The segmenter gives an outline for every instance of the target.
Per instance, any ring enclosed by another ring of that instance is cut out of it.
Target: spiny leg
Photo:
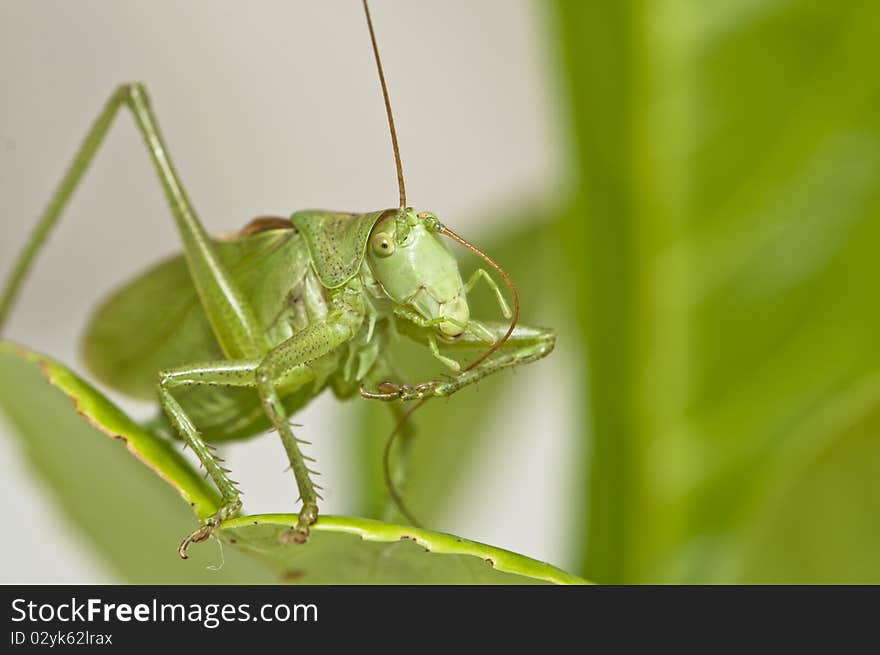
[[[235,482],[228,478],[228,470],[221,466],[210,445],[203,440],[199,431],[173,395],[173,389],[184,386],[197,385],[235,387],[255,387],[261,360],[251,359],[208,362],[162,371],[159,376],[159,389],[160,401],[172,424],[199,459],[221,493],[221,504],[216,512],[182,542],[179,551],[182,558],[186,559],[186,550],[190,543],[204,541],[222,521],[235,515],[240,509],[239,491]],[[299,366],[282,372],[274,382],[277,388],[293,390],[311,381],[314,375],[306,366]]]
[[[160,372],[158,386],[160,404],[174,427],[187,444],[197,456],[221,494],[220,506],[214,514],[207,518],[199,528],[184,539],[179,548],[180,558],[187,559],[186,551],[190,543],[204,541],[221,522],[237,514],[241,507],[238,487],[228,476],[228,469],[224,468],[210,446],[203,439],[200,432],[175,397],[172,390],[178,387],[197,384],[219,386],[253,386],[253,372],[258,364],[256,360],[246,361],[219,361],[172,369]]]
[[[0,330],[5,321],[31,265],[68,204],[104,139],[120,107],[126,107],[132,111],[161,183],[182,240],[191,276],[216,338],[228,358],[258,357],[266,350],[265,340],[254,312],[213,250],[210,240],[194,209],[174,168],[152,111],[146,90],[141,84],[121,84],[110,97],[92,126],[14,265],[0,295]]]
[[[308,364],[331,352],[352,338],[363,321],[365,312],[360,294],[343,289],[332,300],[333,311],[324,322],[313,324],[274,348],[261,360],[249,359],[221,362],[211,362],[167,371],[160,374],[160,395],[163,405],[175,426],[201,459],[223,495],[221,509],[181,544],[181,556],[190,542],[205,540],[230,511],[237,511],[237,491],[171,393],[175,386],[194,385],[256,387],[267,415],[281,436],[297,482],[303,506],[291,540],[300,543],[307,539],[310,525],[317,519],[317,492],[303,455],[294,436],[281,400],[281,392],[295,389],[313,379],[314,374]]]
[[[191,204],[174,168],[151,108],[145,88],[139,84],[123,84],[116,89],[93,124],[14,265],[0,295],[0,330],[8,315],[28,271],[66,207],[103,141],[119,109],[124,106],[132,111],[164,191],[182,240],[191,277],[216,339],[227,357],[234,358],[257,357],[266,351],[265,338],[253,310],[214,251],[209,237]],[[168,391],[169,386],[163,385],[160,392],[164,408],[177,429],[199,455],[224,497],[225,511],[234,513],[237,502],[221,469],[199,436],[197,430]],[[209,533],[201,529],[191,536],[192,540],[206,539]],[[166,385],[174,385],[170,378]]]
[[[312,482],[311,475],[317,473],[307,467],[306,458],[298,445],[303,442],[295,437],[273,379],[274,371],[272,364],[264,362],[256,374],[257,388],[267,414],[280,436],[296,481],[302,503],[297,524],[291,527],[289,534],[282,535],[282,542],[305,543],[309,535],[309,526],[314,523],[318,515],[319,487]],[[301,364],[301,368],[308,368]]]
[[[365,310],[360,293],[343,290],[330,301],[334,309],[324,322],[313,324],[271,350],[256,370],[256,385],[266,413],[280,434],[294,474],[303,504],[297,523],[282,540],[303,543],[309,537],[310,527],[317,519],[319,494],[310,476],[315,472],[309,469],[292,430],[278,392],[278,381],[291,371],[303,370],[310,371],[309,364],[326,355],[353,338],[364,319]]]
[[[397,400],[413,400],[431,397],[445,397],[485,377],[503,369],[522,365],[542,358],[551,352],[555,344],[556,336],[552,330],[518,325],[509,338],[498,352],[472,369],[467,369],[447,380],[426,382],[414,385],[385,385],[373,391],[362,388],[361,395],[366,398],[388,401]],[[466,334],[446,346],[457,350],[472,349],[484,346],[479,340]],[[507,329],[507,325],[494,323],[488,325],[500,340]],[[429,336],[419,331],[406,331],[424,343],[429,343]]]

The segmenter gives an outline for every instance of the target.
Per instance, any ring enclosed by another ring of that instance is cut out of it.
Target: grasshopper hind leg
[[[139,83],[121,84],[112,94],[91,127],[3,286],[0,290],[0,329],[8,315],[28,272],[61,216],[104,140],[115,117],[122,107],[131,111],[164,191],[184,247],[190,275],[215,338],[227,360],[182,367],[160,373],[159,398],[170,423],[197,455],[221,494],[220,508],[181,544],[180,553],[183,558],[190,543],[204,541],[223,520],[237,514],[241,506],[237,488],[203,439],[197,427],[174,396],[173,389],[182,385],[206,385],[255,388],[255,371],[271,347],[254,310],[212,246],[212,242],[189,200],[172,162],[144,87]],[[317,517],[316,493],[302,466],[294,468],[305,506],[299,522],[307,525]],[[278,225],[278,222],[259,221],[250,228],[255,231]],[[291,362],[273,369],[283,378],[288,369],[302,362]],[[328,350],[340,345],[332,338],[315,344]],[[342,340],[350,339],[358,319],[342,334]],[[289,449],[288,453],[293,460],[299,449]],[[269,400],[264,396],[260,396],[265,405]],[[284,434],[279,422],[274,425]]]

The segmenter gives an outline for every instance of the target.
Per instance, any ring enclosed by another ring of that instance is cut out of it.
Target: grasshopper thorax
[[[411,208],[386,211],[372,229],[366,248],[366,260],[372,274],[390,300],[395,304],[413,310],[426,320],[449,319],[437,322],[437,330],[446,337],[456,337],[464,331],[469,319],[469,311],[464,286],[456,259],[442,239],[437,229],[439,223],[434,215],[428,213],[416,214]]]

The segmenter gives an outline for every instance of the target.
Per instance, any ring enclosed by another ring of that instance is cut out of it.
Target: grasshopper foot
[[[181,559],[188,559],[187,551],[191,543],[199,543],[207,540],[211,535],[221,522],[237,514],[241,508],[241,503],[237,498],[233,501],[223,506],[214,514],[207,518],[201,526],[185,538],[179,546],[178,553]]]
[[[181,559],[188,559],[187,550],[191,543],[199,543],[207,540],[217,525],[211,525],[209,521],[208,521],[193,532],[184,539],[179,547],[178,552]]]
[[[279,538],[281,543],[288,544],[292,543],[299,544],[304,544],[308,540],[310,533],[310,526],[315,523],[318,517],[318,506],[314,503],[305,503],[299,514],[298,520],[295,526],[291,526],[288,530],[282,533]]]

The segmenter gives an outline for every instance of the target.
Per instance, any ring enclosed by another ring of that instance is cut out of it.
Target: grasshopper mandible
[[[158,400],[170,431],[192,449],[221,494],[220,509],[183,540],[178,552],[184,559],[189,544],[206,540],[222,521],[241,511],[240,492],[209,442],[243,438],[271,428],[279,432],[303,503],[297,521],[283,538],[303,544],[318,515],[319,489],[288,418],[329,386],[340,400],[355,396],[386,401],[399,421],[392,436],[415,409],[430,398],[446,396],[492,373],[543,358],[555,347],[554,331],[517,324],[519,307],[515,288],[506,273],[486,255],[442,224],[432,212],[416,212],[407,205],[403,173],[389,97],[367,2],[362,0],[386,108],[399,184],[399,207],[364,213],[346,213],[318,210],[295,211],[289,219],[261,216],[231,237],[211,239],[197,215],[173,165],[143,84],[119,85],[99,114],[13,267],[0,296],[1,329],[27,273],[95,155],[120,108],[130,109],[160,180],[183,245],[183,254],[157,265],[120,288],[97,309],[84,335],[83,352],[88,369],[103,383],[129,396]],[[407,385],[397,381],[386,354],[388,344],[399,332],[423,345],[454,374],[446,379]],[[512,312],[493,277],[481,267],[465,282],[443,236],[453,239],[483,258],[506,282],[514,299]],[[478,321],[471,317],[466,294],[481,280],[491,287],[508,322]],[[442,351],[482,353],[466,367]],[[388,476],[386,447],[386,478],[392,498],[401,502]],[[406,412],[403,401],[420,401]]]

